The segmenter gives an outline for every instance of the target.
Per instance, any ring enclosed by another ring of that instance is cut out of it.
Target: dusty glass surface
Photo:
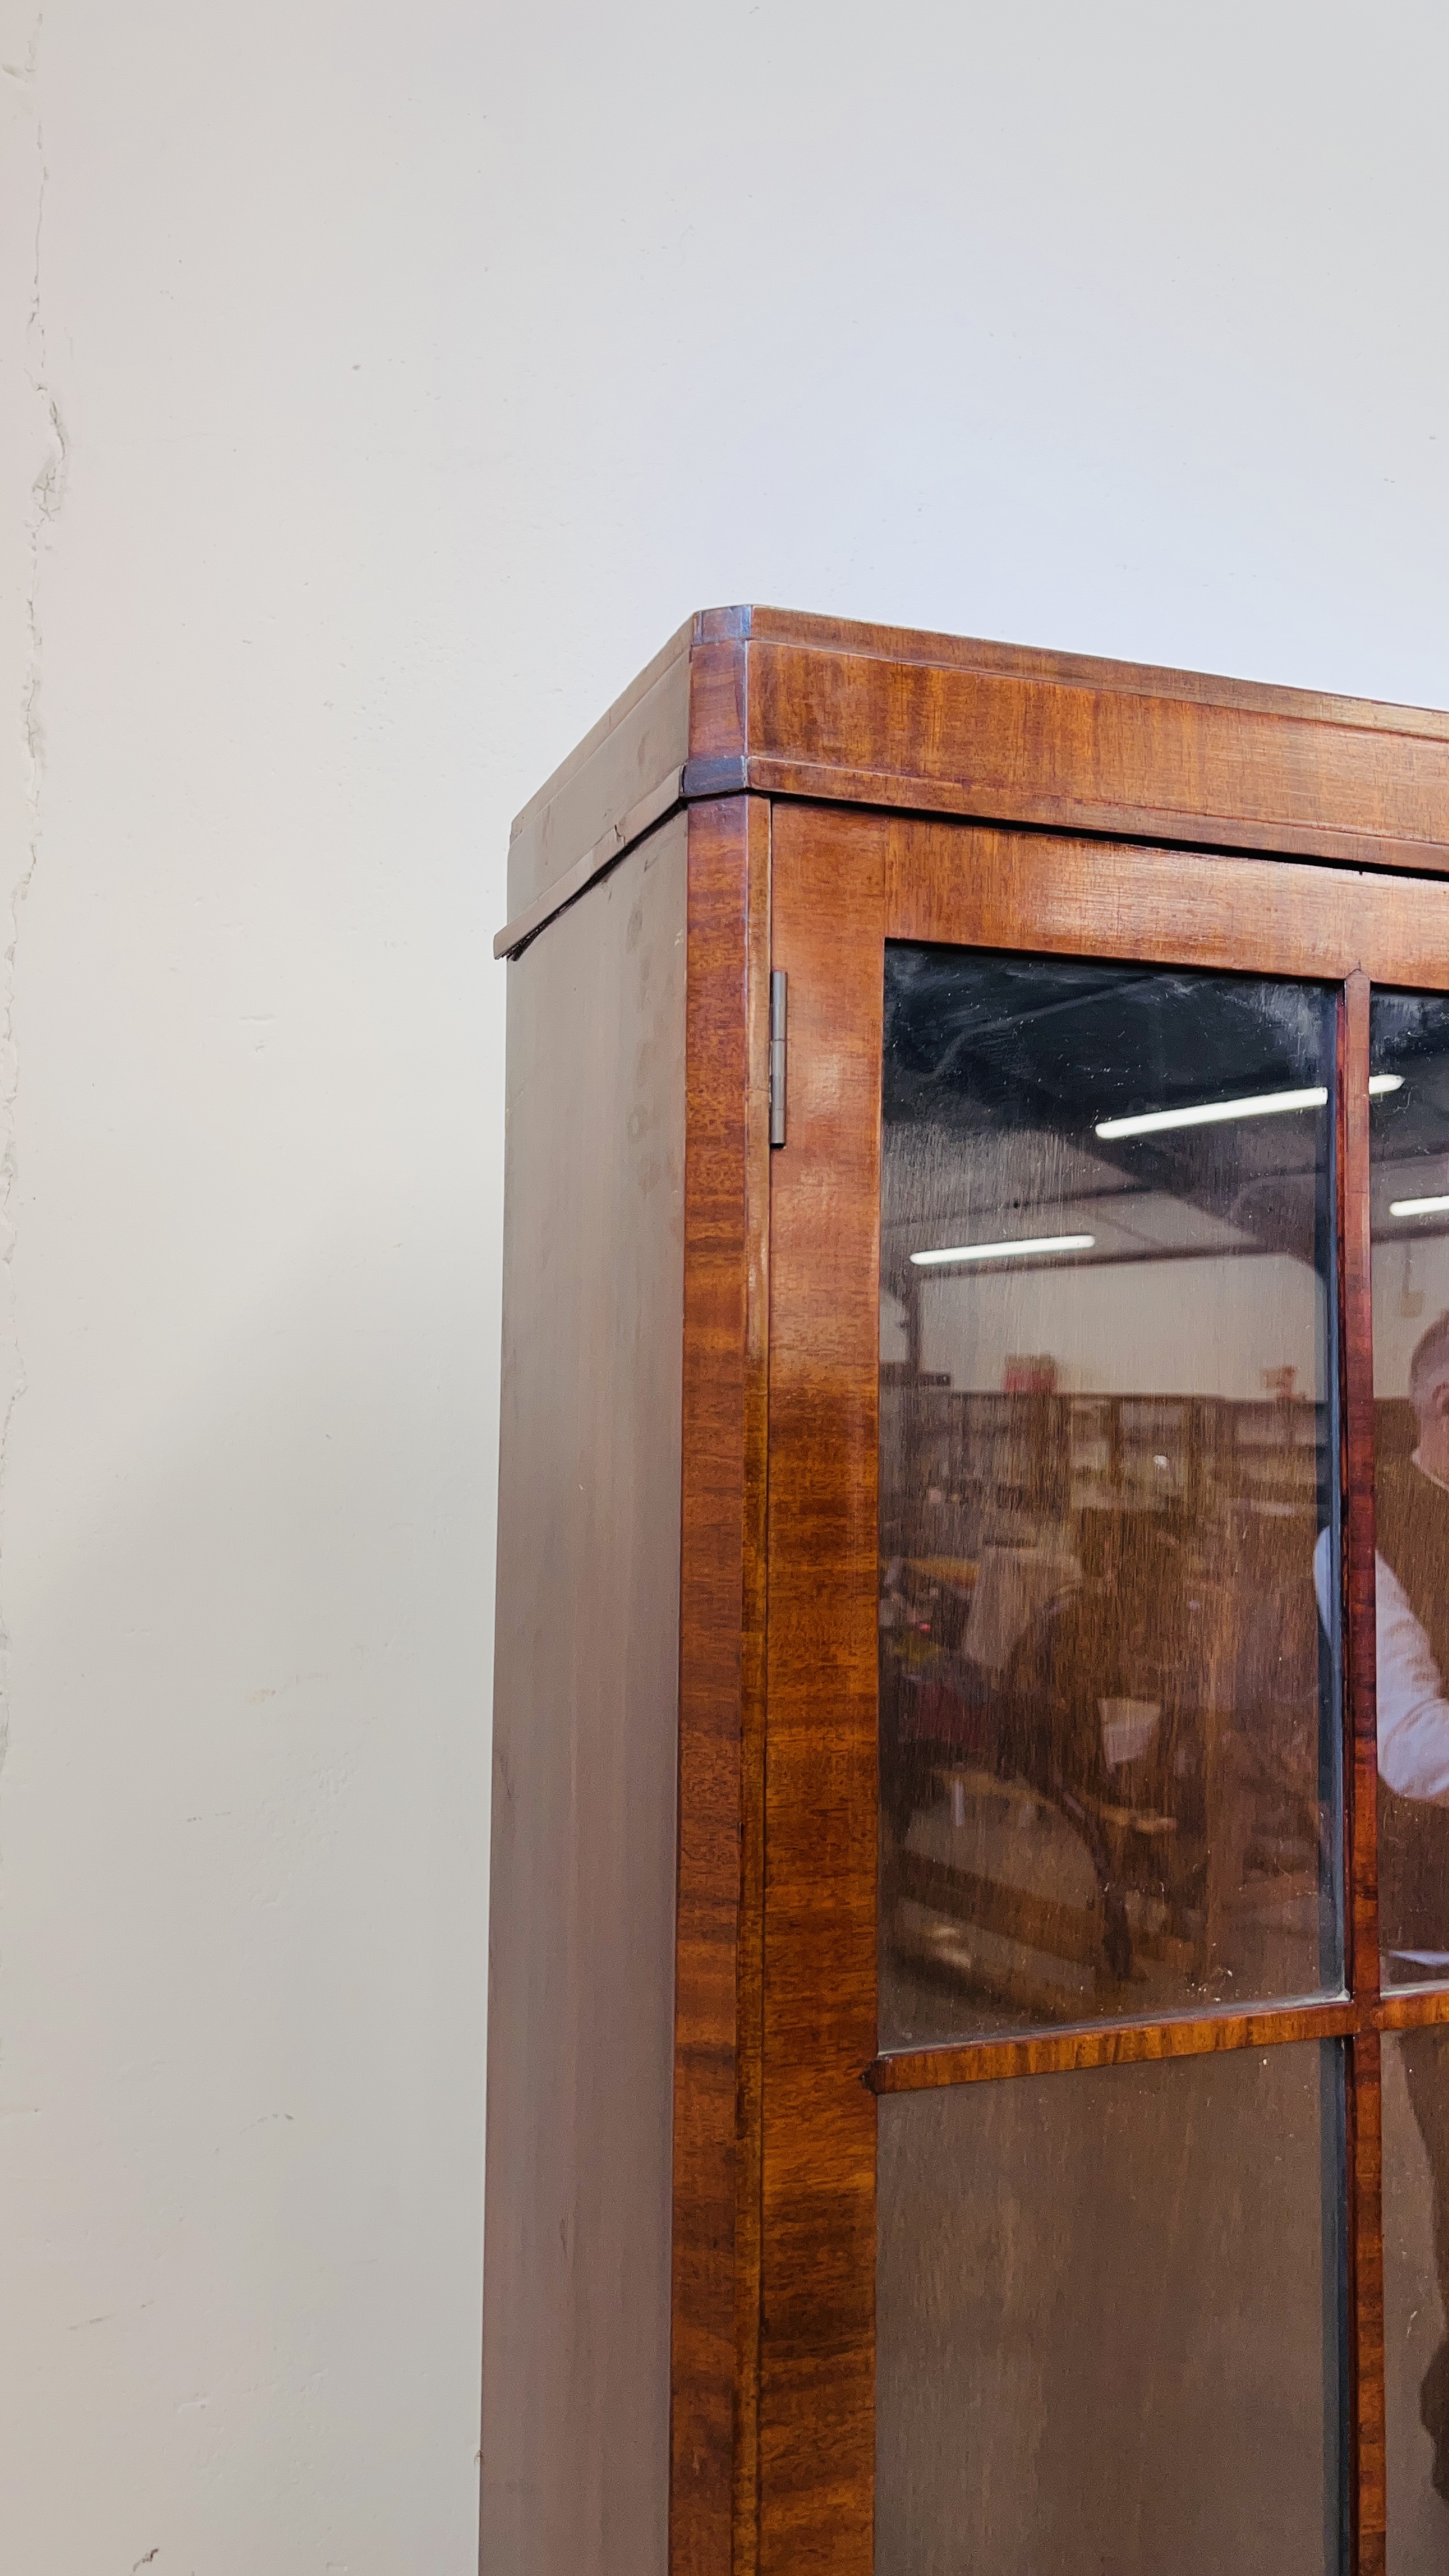
[[[1380,1925],[1386,1983],[1433,1983],[1449,1978],[1449,1486],[1449,1000],[1378,992],[1371,1000],[1371,1204],[1377,1453]]]
[[[1383,2160],[1388,2546],[1389,2576],[1440,2576],[1449,2561],[1449,2029],[1433,2027],[1383,2039]]]
[[[1292,2044],[1165,2064],[982,2083],[882,2098],[879,2130],[876,2576],[1223,2576],[1324,2576],[1342,2566],[1343,2409],[1342,2062],[1337,2045]]]
[[[1334,998],[1324,987],[903,945],[886,951],[880,1455],[881,2045],[1336,1990],[1341,1979],[1340,1727],[1332,1587],[1319,1620],[1314,1546],[1336,1529],[1331,1192]]]

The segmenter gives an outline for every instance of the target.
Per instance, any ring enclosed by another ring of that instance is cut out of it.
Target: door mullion
[[[1346,1972],[1355,1999],[1378,1999],[1379,1988],[1375,1585],[1375,1445],[1369,1159],[1369,978],[1357,971],[1345,981],[1339,1006],[1335,1138],[1340,1375],[1341,1552],[1344,1701]],[[1363,2031],[1350,2044],[1347,2130],[1349,2523],[1351,2576],[1382,2576],[1385,2560],[1385,2466],[1380,2044],[1377,2032]]]
[[[1348,1982],[1356,1998],[1379,1993],[1376,1665],[1374,1573],[1375,1553],[1375,1447],[1369,1165],[1369,979],[1358,972],[1347,978],[1340,1002],[1336,1097],[1337,1249],[1340,1332],[1340,1447],[1345,1724],[1344,1769],[1346,1940]]]

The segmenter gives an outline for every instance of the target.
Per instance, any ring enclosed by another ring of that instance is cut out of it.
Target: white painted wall
[[[1261,1404],[1267,1391],[1265,1373],[1291,1367],[1300,1396],[1322,1396],[1325,1302],[1322,1284],[1307,1263],[1282,1253],[1246,1259],[1204,1258],[1172,1263],[1067,1263],[1013,1271],[1009,1265],[928,1277],[921,1290],[921,1366],[947,1376],[955,1388],[984,1392],[1003,1388],[1011,1354],[1038,1353],[1056,1361],[1056,1386],[1062,1393],[1200,1395]]]
[[[1449,1237],[1439,1235],[1413,1244],[1383,1244],[1374,1249],[1372,1261],[1376,1393],[1381,1397],[1407,1397],[1412,1354],[1420,1338],[1437,1317],[1449,1309]]]
[[[1411,699],[1449,701],[1449,350],[1442,318],[1449,29],[1437,2],[1134,2],[713,0],[708,8],[254,0],[0,1],[0,881],[8,1234],[0,1270],[0,1571],[11,1742],[0,1791],[0,2532],[15,2576],[465,2576],[473,2546],[502,973],[490,963],[509,813],[691,606],[746,597]]]

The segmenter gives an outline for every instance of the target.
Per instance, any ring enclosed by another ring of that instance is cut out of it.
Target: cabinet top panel
[[[1225,848],[1252,849],[1383,867],[1449,873],[1449,714],[1193,673],[747,606],[705,610],[687,622],[525,807],[512,828],[508,927],[495,945],[508,954],[679,803],[749,791]]]

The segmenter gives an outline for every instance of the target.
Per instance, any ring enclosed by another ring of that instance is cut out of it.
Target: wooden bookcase
[[[1219,2499],[1263,2448],[1319,2505],[1235,2566],[1416,2570],[1440,2561],[1414,2425],[1386,2390],[1381,2075],[1397,2035],[1449,2023],[1447,1960],[1386,1967],[1377,1919],[1374,1248],[1406,1318],[1442,1227],[1372,1214],[1370,1055],[1376,991],[1423,997],[1420,1156],[1437,1113],[1433,995],[1449,994],[1449,716],[759,609],[692,619],[518,817],[508,871],[508,1143],[489,2020],[482,2562],[486,2576],[844,2576],[1160,2565],[1208,2368]],[[1073,1293],[1179,1319],[1183,1351],[1213,1343],[1198,1384],[959,1383],[922,1342],[984,1349],[966,1291],[918,1288],[896,1214],[881,1211],[929,1132],[951,1189],[983,1188],[986,1149],[1040,1157],[1071,1116],[1071,1061],[1045,1032],[1080,988],[1105,1031],[1120,1008],[1169,1032],[1135,1091],[1104,1036],[1081,1081],[1129,1098],[1190,1081],[1169,1034],[1250,1009],[1321,1047],[1321,1115],[1309,1105],[1290,1172],[1255,1140],[1288,1119],[1214,1129],[1212,1204],[1196,1185],[1131,1183],[1147,1284]],[[1211,1652],[1173,1633],[1178,1679],[1102,1692],[1167,1743],[1170,1700],[1180,1787],[1065,1786],[1032,1701],[1035,1752],[1006,1749],[1016,1661],[969,1663],[969,1618],[1052,1516],[1076,1607],[1165,1582],[1220,1606]],[[1280,2067],[1319,2067],[1283,2151],[1320,2198],[1312,2357],[1290,2320],[1264,2363],[1248,2248],[1284,2235],[1263,2197]],[[960,1076],[913,1058],[883,1111],[893,957],[969,1032],[986,1028],[983,976],[1043,978],[1052,996],[991,1044],[1029,1065],[1034,1126],[1013,1107],[1012,1073]],[[1305,1707],[1330,1709],[1296,1789],[1243,1680],[1245,1622],[1332,1561]],[[1063,1885],[1096,1853],[1097,1895],[1035,1894],[981,1862],[986,1810],[1045,1837]],[[1256,1329],[1244,1277],[1316,1318],[1318,1362],[1232,1374]],[[1089,2556],[1074,2410],[1098,2426],[1122,2528]],[[1135,2460],[1129,2357],[1145,2336],[1165,2413],[1151,2418],[1161,2477]],[[1308,1923],[1318,1964],[1304,1991],[1241,1967]],[[1226,2564],[1216,2503],[1182,2508],[1179,2569]],[[784,1141],[771,1146],[771,976],[785,978]],[[1166,2232],[1173,2312],[1150,2308],[1152,2269],[1122,2212]],[[911,2237],[911,2174],[930,2173],[938,2271]],[[1423,2153],[1406,2130],[1403,2232],[1423,2234]],[[893,2002],[892,1924],[936,1945]],[[1099,2229],[1044,2204],[1102,2175]],[[1186,2158],[1178,2201],[1160,2202],[1168,2139]]]

